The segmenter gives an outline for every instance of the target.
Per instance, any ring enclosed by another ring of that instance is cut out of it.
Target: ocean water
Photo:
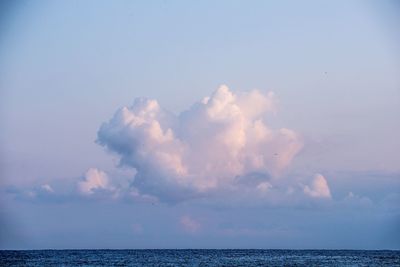
[[[45,250],[9,251],[0,251],[0,266],[96,266],[400,266],[400,251],[328,250]]]

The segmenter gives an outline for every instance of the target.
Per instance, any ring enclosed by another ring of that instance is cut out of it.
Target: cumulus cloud
[[[324,176],[320,174],[316,174],[310,186],[304,186],[304,193],[309,196],[311,197],[318,198],[331,198],[331,195],[329,187],[327,182]]]
[[[180,218],[180,224],[183,228],[185,231],[193,233],[198,232],[201,226],[201,225],[199,222],[189,216],[185,215]]]
[[[184,199],[222,189],[229,189],[250,184],[256,189],[266,192],[271,187],[267,180],[276,177],[289,165],[302,146],[301,137],[294,131],[287,128],[274,129],[267,125],[266,120],[267,114],[276,114],[276,100],[272,91],[265,94],[257,90],[244,93],[232,93],[228,87],[223,85],[214,92],[210,97],[206,97],[178,115],[174,115],[162,108],[156,100],[141,98],[135,99],[133,105],[119,109],[111,119],[99,128],[97,143],[120,156],[120,164],[134,168],[137,172],[132,185],[142,193],[153,195],[161,198]],[[82,191],[90,193],[95,188],[107,187],[107,179],[94,171],[93,178],[81,184]],[[251,177],[260,173],[265,179],[254,185],[246,181],[247,177]]]
[[[86,173],[83,179],[83,181],[78,182],[78,188],[79,192],[85,195],[90,195],[96,192],[96,190],[105,190],[112,191],[115,189],[110,185],[108,177],[106,173],[95,168],[90,168]]]

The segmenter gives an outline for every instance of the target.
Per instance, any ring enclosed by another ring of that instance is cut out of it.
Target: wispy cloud
[[[45,184],[41,186],[41,190],[42,189],[47,192],[50,193],[54,193],[54,191],[52,187],[48,184]]]
[[[198,232],[200,230],[201,226],[201,224],[197,221],[191,217],[187,215],[185,215],[180,218],[180,224],[183,228],[186,231],[192,233]]]

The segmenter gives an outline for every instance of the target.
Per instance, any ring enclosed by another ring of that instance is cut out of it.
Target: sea
[[[231,249],[227,250],[219,249],[187,249],[163,249],[151,250],[144,249],[140,250],[22,250],[15,251],[11,250],[6,250],[0,251],[0,266],[102,266],[392,266],[400,266],[400,251],[384,250],[257,250],[243,250]]]

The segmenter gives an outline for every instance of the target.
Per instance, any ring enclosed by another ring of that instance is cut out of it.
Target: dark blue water
[[[0,251],[0,266],[400,266],[400,251],[372,251],[350,250],[35,250],[30,251]]]

